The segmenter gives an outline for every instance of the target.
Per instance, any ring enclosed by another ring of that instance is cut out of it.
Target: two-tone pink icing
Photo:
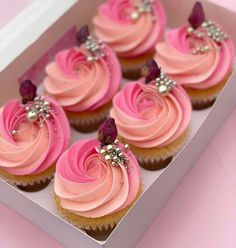
[[[97,109],[110,101],[119,88],[121,79],[121,71],[119,63],[114,53],[106,45],[103,49],[106,55],[106,56],[92,62],[87,62],[87,57],[89,56],[88,52],[84,46],[80,46],[59,52],[56,56],[55,60],[46,67],[47,76],[45,79],[44,84],[46,92],[59,102],[60,105],[66,110],[74,112],[92,111]]]
[[[152,11],[148,13],[142,13],[136,21],[132,20],[131,15],[137,11],[137,5],[142,3],[142,0],[136,0],[132,1],[126,0],[108,0],[107,2],[99,6],[98,13],[93,19],[93,23],[95,24],[95,32],[98,37],[107,44],[121,57],[135,57],[154,50],[156,44],[162,37],[165,27],[165,12],[159,0],[155,0],[151,2],[152,6]]]
[[[231,71],[234,63],[234,46],[233,41],[229,38],[225,40],[219,45],[205,34],[202,38],[192,37],[188,32],[189,25],[186,26],[173,30],[167,33],[165,41],[156,45],[156,50],[155,59],[168,76],[186,87],[196,89],[206,89],[214,86],[222,82]],[[196,54],[191,53],[198,43],[200,43],[205,46],[209,47],[209,51]]]
[[[121,136],[129,143],[137,147],[146,148],[151,148],[162,147],[174,141],[189,127],[191,118],[191,111],[192,109],[190,99],[182,87],[178,84],[172,88],[168,95],[164,96],[158,93],[156,86],[152,83],[147,85],[144,84],[144,79],[141,79],[133,83],[126,84],[122,91],[117,94],[113,100],[113,107],[111,110],[110,115],[115,119],[119,134]]]
[[[39,126],[38,122],[31,122],[27,119],[25,107],[31,102],[24,105],[17,99],[10,100],[0,111],[0,166],[9,173],[15,175],[25,175],[38,174],[44,171],[54,164],[61,154],[68,146],[70,135],[69,123],[61,107],[51,98],[44,98],[49,101],[52,109],[51,118],[44,121],[41,127]],[[16,130],[16,134],[13,134],[12,130]]]
[[[119,145],[120,149],[129,157],[129,174],[124,166],[113,166],[108,162],[99,154],[98,149],[101,143],[97,140],[93,140],[82,140],[77,142],[60,157],[57,164],[56,169],[54,189],[55,193],[60,199],[60,204],[63,208],[73,212],[81,216],[94,218],[104,216],[116,212],[129,206],[135,199],[138,193],[140,185],[140,172],[138,162],[132,153],[125,150],[122,144]]]

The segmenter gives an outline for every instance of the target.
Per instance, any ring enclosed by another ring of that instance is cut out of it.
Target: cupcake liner
[[[66,112],[67,115],[71,126],[72,126],[79,131],[84,132],[89,132],[97,130],[97,129],[102,122],[106,119],[109,113],[110,107],[111,109],[112,103],[110,102],[108,103],[102,107],[94,111],[87,112],[81,113]]]
[[[148,60],[152,59],[154,55],[154,51],[153,53],[150,53],[144,54],[134,58],[125,58],[119,57],[119,60],[122,67],[122,72],[124,77],[131,80],[136,80],[140,78],[141,76],[141,70]]]
[[[119,211],[102,217],[94,218],[89,218],[77,215],[77,214],[61,207],[60,202],[60,198],[55,194],[53,189],[53,191],[52,196],[54,200],[55,205],[61,217],[76,227],[84,230],[89,234],[93,235],[109,234],[123,217],[127,212],[140,196],[142,192],[142,187],[140,184],[140,188],[138,193],[136,197],[132,203],[127,207],[126,208]]]
[[[4,169],[0,168],[0,177],[10,184],[24,187],[27,186],[32,186],[36,184],[46,183],[46,182],[51,180],[53,178],[55,170],[55,165],[52,165],[45,171],[39,174],[34,175],[30,175],[18,176],[12,175],[5,171]]]
[[[201,90],[185,87],[185,89],[190,97],[192,103],[193,109],[198,110],[204,109],[209,107],[213,105],[215,101],[227,82],[232,72],[228,73],[224,80],[215,86],[207,89]]]
[[[213,98],[213,96],[203,99],[193,99],[191,98],[192,105],[193,109],[198,110],[206,109],[207,108],[212,106],[216,100],[216,99],[218,95],[214,96]]]
[[[184,145],[186,142],[190,132],[190,128],[187,128],[185,132],[176,140],[170,144],[164,147],[156,148],[139,148],[132,145],[130,145],[130,149],[135,155],[140,165],[144,168],[148,170],[157,170],[166,167],[171,161],[173,156],[177,154]],[[121,140],[124,140],[125,143],[125,140],[121,136]]]

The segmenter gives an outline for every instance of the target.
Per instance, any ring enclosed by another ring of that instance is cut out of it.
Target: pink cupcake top
[[[121,79],[121,71],[119,63],[115,55],[108,46],[101,43],[89,35],[88,30],[86,34],[83,33],[87,26],[84,26],[80,31],[78,36],[78,40],[82,38],[79,35],[84,35],[82,43],[81,41],[78,47],[74,47],[60,52],[56,55],[55,60],[46,67],[47,76],[44,81],[45,90],[50,95],[66,110],[74,112],[92,111],[97,109],[110,101],[119,88]]]
[[[95,33],[101,40],[105,42],[121,57],[134,57],[148,52],[152,52],[156,44],[162,37],[165,27],[165,12],[159,0],[118,0],[108,0],[107,2],[101,5],[98,10],[98,14],[94,17],[93,22],[95,25]]]
[[[173,79],[189,88],[198,89],[206,89],[214,86],[222,82],[225,78],[232,70],[234,62],[234,46],[233,42],[229,36],[225,34],[221,28],[213,22],[205,20],[204,13],[200,3],[196,3],[189,19],[190,25],[189,24],[177,29],[171,31],[167,33],[165,41],[156,45],[156,50],[155,59],[164,71]]]
[[[70,131],[67,119],[61,107],[51,98],[41,96],[37,96],[34,101],[33,99],[24,104],[22,104],[20,100],[16,99],[10,100],[0,111],[0,166],[9,173],[15,175],[25,175],[38,174],[49,168],[58,158],[63,151],[67,148],[70,136]]]
[[[144,148],[151,148],[162,147],[169,144],[174,141],[188,128],[190,124],[192,107],[189,97],[181,86],[170,80],[162,72],[158,72],[159,76],[149,77],[146,78],[146,85],[144,78],[134,82],[126,84],[122,91],[117,94],[113,100],[113,107],[110,113],[111,117],[115,118],[119,134],[129,143],[137,147]],[[150,62],[155,65],[155,62]]]
[[[56,169],[54,189],[55,193],[60,199],[60,204],[63,208],[73,212],[81,216],[94,218],[104,216],[116,212],[129,206],[136,198],[140,187],[140,172],[138,163],[133,154],[127,150],[127,147],[113,140],[115,142],[108,144],[101,144],[98,140],[93,139],[91,140],[82,140],[77,142],[60,157],[57,164]]]

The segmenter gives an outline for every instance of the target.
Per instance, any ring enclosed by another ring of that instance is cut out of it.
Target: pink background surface
[[[150,226],[135,248],[153,248],[158,246],[160,248],[236,248],[236,242],[235,230],[236,210],[236,133],[235,129],[236,117],[236,110],[235,110],[212,141],[174,194]],[[0,203],[0,248],[40,248],[44,247],[57,248],[63,247],[56,241],[10,209]],[[0,28],[10,21],[14,16],[25,8],[33,0],[0,0]],[[211,0],[220,3],[228,4],[235,7],[235,0]]]
[[[8,23],[18,14],[34,0],[0,0],[0,28],[1,28]]]

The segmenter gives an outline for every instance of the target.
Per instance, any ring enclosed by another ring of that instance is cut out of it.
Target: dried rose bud
[[[156,60],[151,59],[151,61],[150,59],[142,69],[141,73],[146,79],[145,78],[145,83],[147,84],[159,77],[160,77],[161,71],[161,69],[160,69],[155,61]]]
[[[85,25],[81,27],[77,34],[77,40],[78,46],[79,46],[86,42],[87,39],[90,34],[89,31],[88,25]]]
[[[117,129],[114,118],[109,118],[102,123],[98,129],[98,133],[97,138],[101,143],[103,145],[105,145],[113,143],[116,139],[118,134]]]
[[[200,2],[196,2],[193,8],[188,20],[191,26],[195,29],[201,26],[201,25],[205,20],[205,16],[203,8],[201,3]]]
[[[31,80],[27,80],[23,81],[20,85],[19,92],[22,97],[22,103],[24,104],[28,102],[29,101],[33,100],[36,96],[37,87],[33,84]]]

